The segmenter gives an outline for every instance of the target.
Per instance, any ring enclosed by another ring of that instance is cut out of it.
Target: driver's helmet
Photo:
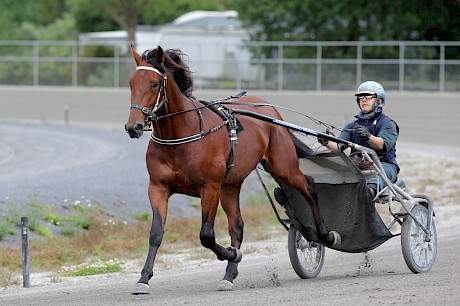
[[[359,107],[359,101],[358,96],[369,95],[376,95],[376,101],[373,106],[374,111],[377,108],[382,107],[385,105],[386,99],[385,91],[382,85],[377,82],[373,81],[367,81],[359,85],[359,86],[355,95],[357,98],[357,102]]]

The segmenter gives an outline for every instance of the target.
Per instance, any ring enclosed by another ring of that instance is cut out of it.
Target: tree
[[[457,40],[460,35],[460,0],[385,0],[381,1],[331,0],[292,0],[288,1],[270,0],[259,0],[256,5],[245,0],[233,0],[232,5],[237,10],[244,25],[249,31],[251,40],[260,41],[356,41],[419,40]],[[383,48],[368,48],[367,52],[372,53],[373,58],[392,57],[397,56],[397,50],[383,50]],[[329,49],[330,54],[322,54],[326,57],[347,56],[347,47]],[[290,57],[289,51],[293,57],[308,57],[305,50],[285,50],[284,56]],[[276,50],[272,48],[266,48],[258,51],[269,58]],[[316,51],[310,50],[311,55]]]
[[[95,5],[94,0],[75,0],[71,2],[71,6],[70,11],[74,17],[76,22],[76,26],[80,33],[92,32],[107,31],[111,31],[120,30],[121,28],[99,5]]]
[[[174,19],[187,12],[195,10],[224,10],[228,8],[227,4],[228,0],[202,0],[198,1],[194,0],[169,0],[167,1],[155,1],[152,5],[148,5],[142,15],[141,20],[144,25],[157,25],[172,22]]]
[[[17,29],[25,22],[33,24],[37,27],[46,26],[52,23],[58,18],[62,18],[63,14],[67,11],[66,0],[43,0],[39,1],[33,0],[24,0],[20,1],[10,0],[0,0],[0,39],[17,39]]]
[[[180,15],[186,12],[199,9],[206,10],[221,10],[227,8],[226,3],[230,0],[202,0],[198,2],[195,0],[171,0],[167,1],[129,0],[96,0],[98,5],[94,6],[94,1],[90,0],[74,0],[72,10],[75,15],[78,29],[82,32],[107,31],[122,29],[128,33],[128,41],[134,42],[137,24],[152,25],[157,25],[171,22]]]
[[[335,40],[339,41],[360,40],[418,40],[429,39],[458,40],[460,21],[460,0],[444,0],[440,1],[424,0],[394,0],[388,1],[322,0],[292,0],[288,1],[270,0],[259,0],[256,5],[245,0],[233,0],[232,4],[239,14],[246,27],[251,28],[251,38],[257,40],[274,41],[283,40],[308,41]]]
[[[97,0],[97,2],[102,8],[121,28],[127,32],[129,42],[135,42],[135,34],[138,23],[139,17],[141,15],[148,3],[148,0]]]

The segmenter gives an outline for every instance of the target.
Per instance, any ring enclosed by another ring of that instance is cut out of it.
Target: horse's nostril
[[[137,131],[143,131],[143,127],[144,128],[142,124],[138,123],[138,125],[137,123],[134,129]]]

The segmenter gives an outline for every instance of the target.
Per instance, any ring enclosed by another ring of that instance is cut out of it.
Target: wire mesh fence
[[[239,46],[222,44],[204,43],[188,44],[183,46],[179,43],[165,47],[180,48],[187,55],[194,75],[195,87],[199,89],[256,89],[279,90],[350,90],[363,81],[372,79],[377,80],[389,89],[403,91],[407,90],[446,91],[460,92],[460,42],[334,42],[245,42]],[[0,85],[28,85],[120,87],[126,87],[135,65],[129,51],[129,44],[123,43],[63,41],[0,41]]]

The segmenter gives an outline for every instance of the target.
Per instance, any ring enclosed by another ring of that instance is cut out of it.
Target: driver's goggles
[[[357,96],[357,99],[360,101],[365,100],[363,99],[370,100],[373,98],[375,98],[378,96],[374,95],[365,95],[361,96]]]

